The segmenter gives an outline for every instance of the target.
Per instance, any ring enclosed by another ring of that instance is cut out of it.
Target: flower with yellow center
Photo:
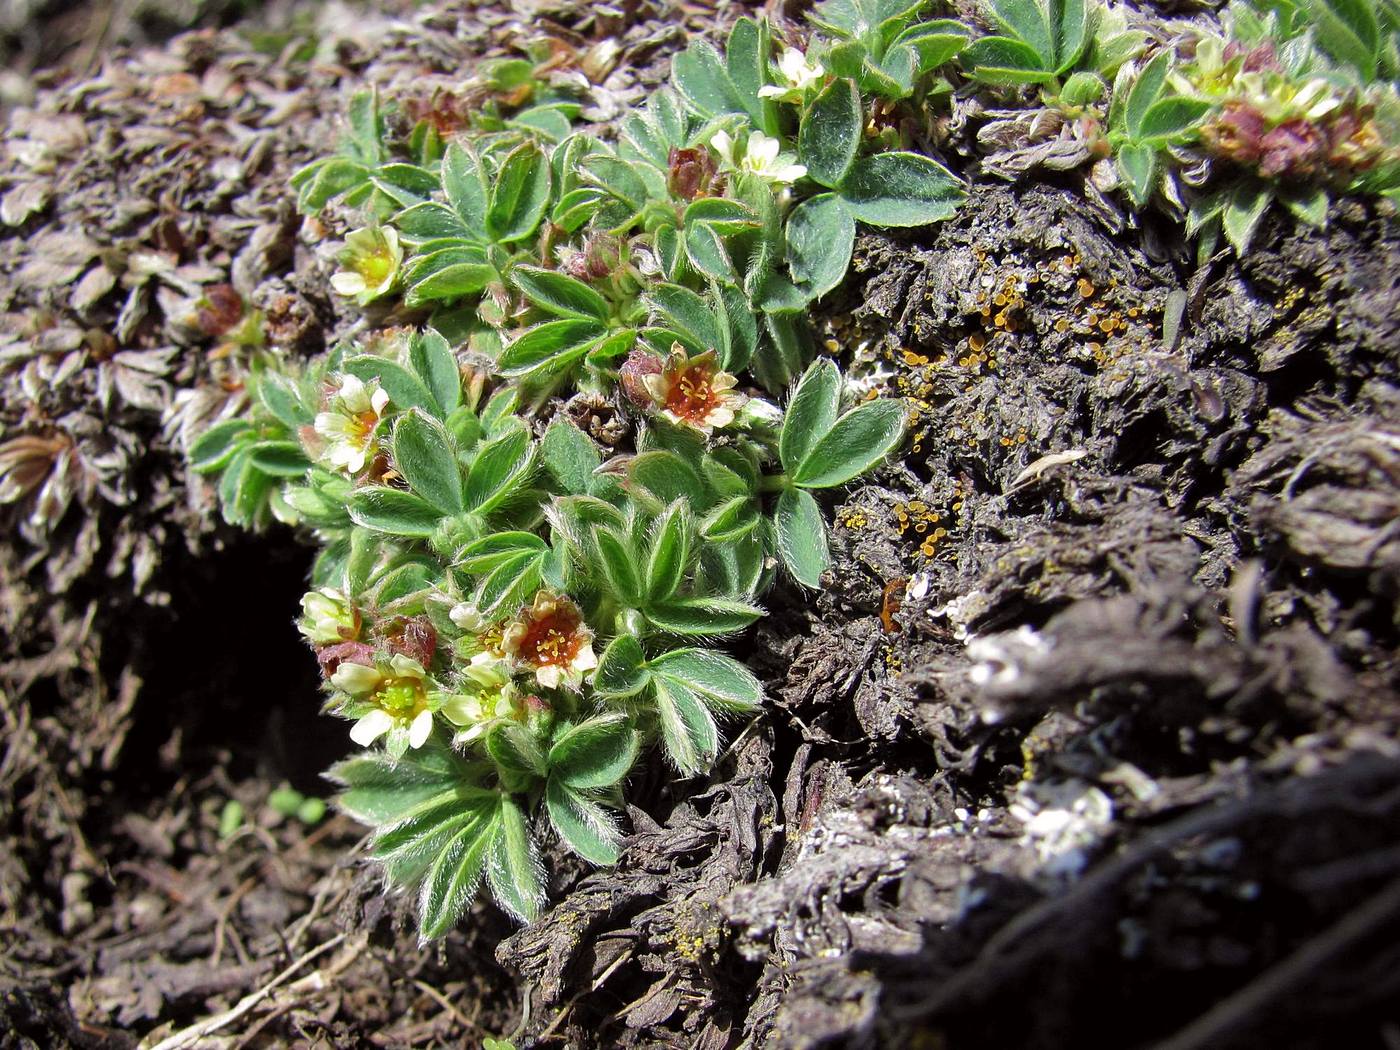
[[[331,397],[327,408],[315,417],[314,432],[327,443],[319,458],[333,469],[355,475],[365,468],[375,433],[389,400],[389,394],[379,387],[377,379],[367,384],[356,376],[345,374],[340,379],[340,386]]]
[[[451,724],[462,728],[453,738],[454,744],[463,745],[482,737],[494,724],[505,719],[519,720],[525,713],[509,672],[498,664],[478,663],[474,661],[463,672],[459,690],[445,699],[440,712]]]
[[[586,673],[597,667],[597,659],[592,647],[593,634],[585,623],[577,605],[567,597],[540,590],[536,594],[532,605],[522,611],[518,618],[507,626],[502,637],[502,652],[520,669],[532,672],[539,685],[546,688],[578,687]]]
[[[354,231],[347,235],[344,247],[338,255],[338,260],[343,268],[332,275],[330,282],[333,290],[343,296],[355,298],[360,305],[365,305],[387,293],[393,286],[398,276],[404,253],[396,231],[390,227],[371,226]]]
[[[433,728],[433,712],[442,702],[442,695],[431,689],[424,667],[417,660],[396,653],[387,661],[372,666],[349,662],[342,662],[330,679],[331,685],[346,696],[340,712],[357,719],[349,734],[355,743],[368,747],[382,736],[386,737],[386,749],[392,757],[399,758],[410,748],[419,748],[428,740]]]
[[[734,376],[720,370],[714,352],[710,351],[691,357],[680,343],[674,344],[660,371],[641,376],[641,383],[665,417],[675,423],[697,429],[706,434],[715,428],[727,426],[734,420],[736,411],[746,403],[746,396],[733,391],[737,381]]]
[[[737,144],[726,131],[720,130],[711,137],[710,144],[730,169],[755,175],[768,182],[781,185],[791,184],[808,173],[804,165],[792,163],[792,153],[780,153],[781,145],[779,141],[755,130],[748,137],[743,155],[737,157]]]
[[[303,615],[297,626],[301,633],[314,645],[322,645],[352,641],[358,637],[361,622],[359,613],[343,592],[330,588],[322,588],[307,593],[301,600]]]
[[[779,72],[784,85],[765,85],[758,90],[759,98],[773,98],[783,102],[801,103],[809,89],[820,83],[825,71],[819,62],[811,61],[800,51],[794,48],[786,48],[778,61]]]

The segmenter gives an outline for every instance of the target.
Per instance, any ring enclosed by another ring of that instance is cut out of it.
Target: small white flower
[[[403,250],[396,231],[390,227],[373,226],[351,232],[346,238],[345,245],[337,257],[344,268],[332,275],[330,282],[334,291],[343,296],[354,297],[363,306],[391,290],[403,261]]]
[[[352,741],[366,748],[386,734],[388,751],[395,759],[411,748],[421,748],[431,735],[435,710],[441,703],[441,693],[429,692],[426,670],[420,662],[401,654],[395,654],[387,663],[372,667],[364,664],[343,662],[329,679],[334,688],[348,695],[349,701],[344,705],[352,715],[360,713],[350,733]]]
[[[322,645],[354,640],[358,634],[360,625],[359,614],[343,592],[330,588],[322,588],[308,593],[301,600],[303,616],[298,625],[299,630],[313,644]]]
[[[791,163],[792,154],[780,153],[781,145],[779,141],[757,131],[751,133],[746,144],[744,155],[736,160],[736,144],[728,134],[722,130],[715,133],[710,140],[711,145],[730,168],[755,175],[771,183],[788,185],[807,174],[805,165]]]
[[[778,61],[779,73],[786,84],[782,86],[766,85],[759,89],[758,94],[761,98],[773,98],[783,101],[800,103],[808,89],[817,84],[825,73],[824,67],[818,62],[810,62],[802,52],[793,48],[786,48]]]
[[[316,416],[313,430],[327,443],[321,457],[331,468],[356,475],[364,469],[378,424],[389,401],[389,394],[378,386],[377,379],[367,384],[355,376],[347,374],[341,377],[339,389],[331,398],[327,409]]]

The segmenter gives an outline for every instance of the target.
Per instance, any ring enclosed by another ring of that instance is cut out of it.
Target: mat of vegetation
[[[303,217],[288,178],[335,147],[351,97],[367,87],[452,131],[483,98],[463,89],[475,65],[548,37],[589,121],[601,128],[657,91],[688,35],[723,40],[741,8],[641,4],[426,5],[381,15],[337,9],[288,30],[205,30],[141,52],[113,50],[90,77],[35,76],[32,103],[10,113],[0,174],[0,457],[5,535],[0,557],[0,1046],[433,1046],[508,1037],[518,1046],[1389,1047],[1400,1041],[1400,659],[1400,246],[1392,203],[1348,195],[1331,201],[1324,230],[1268,210],[1246,251],[1194,254],[1178,225],[1103,191],[1065,126],[1046,130],[960,91],[919,139],[966,181],[966,202],[938,226],[859,232],[848,277],[809,309],[820,340],[861,388],[904,397],[915,413],[905,443],[882,467],[821,499],[833,526],[823,590],[782,579],[764,600],[769,615],[727,647],[759,676],[768,701],[761,715],[729,722],[713,768],[683,777],[656,752],[630,773],[619,863],[596,869],[554,843],[544,912],[522,927],[483,896],[450,934],[422,946],[412,895],[384,895],[363,826],[321,804],[333,792],[320,773],[353,750],[340,724],[318,714],[318,666],[293,627],[312,555],[285,526],[250,535],[221,523],[217,488],[185,466],[195,436],[244,409],[243,366],[254,351],[305,361],[341,339],[422,321],[402,304],[360,307],[329,288],[349,209]],[[1160,38],[1211,12],[1134,10]],[[770,5],[776,31],[803,40],[803,11]],[[593,407],[594,434],[621,411]]]

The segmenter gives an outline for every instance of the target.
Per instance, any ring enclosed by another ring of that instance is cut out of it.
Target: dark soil
[[[850,369],[916,402],[921,418],[903,456],[833,504],[836,569],[821,595],[779,591],[769,618],[736,648],[764,676],[773,705],[763,719],[729,728],[730,747],[709,778],[676,782],[657,760],[630,780],[632,837],[617,869],[594,872],[556,856],[549,912],[523,930],[484,903],[441,946],[419,947],[407,901],[382,896],[355,824],[336,816],[310,828],[267,805],[279,784],[325,795],[318,773],[348,745],[317,712],[316,667],[291,627],[308,557],[285,530],[244,537],[214,523],[209,490],[180,466],[180,427],[234,404],[211,340],[180,328],[178,280],[136,294],[115,254],[162,250],[195,287],[226,281],[269,314],[269,339],[288,353],[313,352],[358,319],[327,300],[317,234],[293,216],[285,176],[328,144],[344,97],[367,81],[402,91],[450,80],[468,58],[505,47],[523,23],[496,10],[439,7],[408,23],[341,26],[313,60],[261,53],[230,32],[188,35],[147,53],[118,52],[97,80],[46,86],[6,139],[42,143],[53,164],[7,160],[0,196],[27,190],[40,204],[12,223],[0,275],[1,439],[70,433],[82,467],[69,508],[40,529],[16,503],[0,558],[5,634],[0,658],[0,1047],[133,1046],[183,1032],[183,1046],[454,1046],[513,1033],[517,1046],[1043,1048],[1400,1047],[1400,527],[1400,242],[1391,212],[1355,201],[1335,206],[1325,234],[1267,224],[1253,253],[1190,266],[1170,227],[1131,228],[1067,176],[1012,185],[985,174],[955,138],[948,159],[974,178],[968,204],[942,227],[861,239],[853,274],[819,322]],[[581,43],[618,32],[627,46],[600,104],[629,102],[661,77],[681,12],[642,4],[613,16],[551,6],[532,21]],[[245,808],[243,829],[221,838],[219,817],[231,798]],[[73,290],[96,267],[115,279],[91,301]],[[735,12],[688,11],[692,30]]]

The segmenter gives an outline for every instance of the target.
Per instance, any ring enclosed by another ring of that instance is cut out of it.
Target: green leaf
[[[760,23],[745,15],[737,20],[731,30],[726,47],[726,66],[730,81],[756,127],[771,133],[776,130],[776,114],[768,101],[759,97],[758,90],[767,83],[767,63],[772,44],[767,22]]]
[[[1159,100],[1151,106],[1143,116],[1139,129],[1140,139],[1165,141],[1177,138],[1190,129],[1212,108],[1212,103],[1197,99],[1191,99],[1179,96],[1171,96]]]
[[[277,420],[294,432],[299,428],[313,422],[314,414],[306,409],[298,392],[287,377],[266,371],[256,379],[256,390],[258,399]]]
[[[1223,232],[1237,254],[1242,256],[1247,250],[1254,234],[1273,197],[1272,189],[1263,183],[1241,183],[1231,191],[1224,208],[1222,219]]]
[[[523,552],[503,560],[492,569],[474,592],[472,600],[480,614],[489,618],[500,612],[510,612],[530,600],[541,585],[544,562],[548,552]]]
[[[691,40],[686,50],[674,57],[671,71],[672,83],[689,105],[704,117],[712,117],[727,113],[747,114],[747,108],[738,93],[722,59],[713,45],[702,39]]]
[[[1280,195],[1280,202],[1298,219],[1316,228],[1326,228],[1329,197],[1326,188],[1291,187]]]
[[[807,174],[820,184],[833,188],[839,186],[855,161],[864,126],[860,96],[855,83],[848,79],[835,79],[817,96],[803,115],[798,134],[798,158],[807,168]]]
[[[595,864],[607,866],[615,864],[620,856],[620,833],[613,818],[597,803],[567,785],[552,779],[547,784],[545,797],[546,807],[551,823],[563,842],[581,857]]]
[[[641,453],[633,458],[628,468],[629,478],[632,482],[643,487],[664,507],[679,499],[684,500],[697,509],[708,503],[704,484],[696,470],[685,460],[673,452],[658,449]]]
[[[891,42],[888,55],[900,50],[911,50],[917,55],[916,70],[921,74],[930,72],[954,58],[966,47],[969,39],[969,29],[959,21],[950,19],[940,19],[913,25],[904,30]]]
[[[569,726],[557,736],[548,753],[550,777],[579,790],[609,787],[621,781],[634,766],[640,752],[640,737],[624,714],[616,713],[594,717]]]
[[[752,496],[744,495],[734,497],[714,508],[700,523],[700,533],[706,539],[719,543],[726,543],[748,534],[759,524],[760,519]]]
[[[993,0],[980,8],[1000,29],[1023,42],[1044,59],[1047,69],[1057,56],[1056,37],[1056,27],[1050,11],[1046,10],[1046,0]]]
[[[507,155],[495,180],[486,217],[486,227],[493,240],[499,243],[509,243],[527,238],[536,230],[548,207],[552,181],[551,169],[547,159],[537,146],[527,142],[517,147]]]
[[[820,588],[822,573],[830,567],[826,524],[814,497],[803,489],[784,490],[779,499],[774,519],[777,535],[777,548],[784,564],[795,580],[804,586],[815,589]]]
[[[707,703],[726,711],[748,712],[759,709],[764,698],[761,682],[741,663],[728,656],[706,649],[687,648],[666,653],[649,662],[653,673],[680,682],[702,697]]]
[[[604,156],[588,157],[581,165],[583,174],[610,194],[627,205],[634,213],[642,208],[649,196],[647,184],[634,167],[614,157]]]
[[[842,384],[841,376],[834,363],[829,358],[819,358],[806,371],[796,385],[788,404],[779,441],[779,456],[784,471],[791,475],[799,468],[816,442],[830,430],[838,415]]]
[[[812,197],[798,205],[789,216],[786,234],[787,261],[793,278],[809,298],[819,298],[840,284],[848,271],[854,243],[855,219],[840,196],[832,192]]]
[[[956,178],[944,168],[929,158],[913,153],[891,152],[860,159],[853,166],[840,191],[854,218],[872,225],[891,227],[919,226],[946,219],[952,215],[965,196]]]
[[[500,833],[497,821],[484,816],[472,821],[452,838],[433,863],[422,883],[419,899],[419,920],[420,936],[425,942],[445,935],[460,919],[474,899],[489,857]]]
[[[664,319],[691,336],[702,349],[714,349],[722,346],[725,340],[714,312],[702,297],[693,291],[680,285],[661,283],[649,289],[648,299]]]
[[[461,514],[465,509],[461,472],[458,463],[453,442],[442,423],[417,409],[412,409],[397,419],[393,432],[392,447],[395,466],[414,492],[423,497],[445,515]]]
[[[535,306],[557,316],[606,321],[610,312],[607,302],[595,291],[584,283],[564,274],[533,266],[518,264],[511,271],[511,280]]]
[[[687,206],[683,215],[682,224],[689,227],[702,222],[709,225],[720,234],[726,236],[744,233],[758,228],[761,224],[760,216],[753,208],[743,202],[726,198],[703,197],[694,201]]]
[[[1372,0],[1314,0],[1306,7],[1316,26],[1316,40],[1319,47],[1337,61],[1350,65],[1359,73],[1363,82],[1375,81],[1378,60],[1381,53],[1381,35]]]
[[[1156,148],[1150,145],[1135,143],[1126,143],[1120,149],[1115,160],[1126,190],[1135,207],[1143,208],[1151,197],[1156,185],[1157,161]]]
[[[655,702],[663,739],[668,757],[683,774],[694,775],[703,772],[715,758],[718,750],[718,733],[714,718],[696,693],[676,679],[662,678],[655,681]]]
[[[479,449],[468,472],[464,494],[464,509],[484,516],[501,504],[528,471],[531,457],[530,435],[525,425],[517,420],[514,425],[507,428]]]
[[[906,412],[903,403],[891,398],[864,403],[844,414],[812,447],[792,476],[794,483],[805,488],[827,488],[843,484],[881,462],[900,442],[904,433]]]
[[[718,597],[697,597],[655,604],[647,608],[646,616],[657,628],[668,633],[684,636],[720,636],[737,632],[749,626],[765,614],[761,608],[746,602]]]
[[[605,526],[596,526],[592,533],[593,544],[598,554],[602,576],[615,596],[625,607],[639,604],[643,599],[642,581],[639,575],[639,560],[637,553],[626,539]]]
[[[589,491],[594,479],[594,473],[601,464],[601,456],[595,443],[575,425],[561,414],[552,420],[542,440],[540,449],[543,466],[558,488],[567,494],[582,495]]]
[[[1057,74],[1064,75],[1072,69],[1084,52],[1090,41],[1092,24],[1096,15],[1088,0],[1049,0],[1054,44],[1054,69]]]
[[[1135,140],[1143,138],[1142,129],[1143,121],[1148,111],[1161,96],[1171,69],[1172,55],[1171,50],[1163,50],[1143,67],[1124,97],[1122,112],[1123,123],[1130,137]]]
[[[292,441],[267,441],[250,446],[249,450],[252,463],[258,470],[267,475],[284,478],[301,478],[311,466],[299,443]]]
[[[452,209],[435,202],[423,202],[400,212],[393,220],[405,243],[412,245],[429,241],[449,238],[479,241],[483,235],[480,227],[469,229]]]
[[[341,371],[355,376],[363,381],[376,380],[387,393],[394,407],[405,409],[417,407],[434,416],[440,416],[440,407],[427,387],[411,372],[394,362],[387,359],[371,355],[361,355],[346,359],[341,365]]]
[[[544,777],[548,771],[548,762],[546,756],[526,727],[517,723],[506,721],[492,727],[485,737],[485,751],[501,771],[523,777]]]
[[[357,490],[351,495],[348,508],[351,518],[359,525],[380,532],[407,537],[424,538],[431,536],[442,517],[441,512],[425,499],[410,492],[379,486],[369,486]]]
[[[444,257],[449,251],[422,259],[422,268],[416,267],[405,276],[407,286],[404,296],[405,306],[415,307],[438,301],[449,301],[478,294],[496,278],[495,268],[487,264],[475,263],[453,263],[434,268],[435,264],[447,262]]]
[[[546,542],[536,534],[520,531],[495,532],[469,544],[458,554],[455,567],[468,573],[479,574],[490,571],[502,564],[522,555],[537,555],[545,553],[548,549]]]
[[[1054,73],[1046,69],[1041,55],[1028,44],[1006,37],[991,36],[978,39],[961,52],[960,60],[973,78],[998,86],[1012,86],[1026,84],[1046,84],[1054,79]]]
[[[646,687],[651,677],[645,666],[645,657],[639,641],[630,634],[620,634],[608,645],[599,661],[599,666],[593,675],[593,687],[595,692],[602,696],[616,698],[633,696]]]
[[[487,867],[487,876],[494,898],[502,908],[519,921],[528,922],[537,917],[544,902],[543,875],[524,813],[512,798],[502,795],[499,814],[499,831],[495,838]]]
[[[688,503],[678,499],[667,510],[655,527],[648,553],[646,565],[646,595],[650,601],[664,601],[673,596],[681,586],[691,559],[691,539],[693,524]]]
[[[485,234],[489,195],[489,188],[480,160],[475,153],[454,142],[448,146],[442,162],[441,173],[442,188],[450,205],[465,226],[479,237]]]
[[[722,236],[712,224],[701,222],[684,227],[684,242],[687,259],[694,268],[705,276],[723,283],[734,283],[736,276],[733,263],[724,244]]]
[[[607,329],[595,321],[579,319],[564,319],[543,324],[531,329],[503,349],[498,359],[498,367],[504,376],[517,377],[537,372],[554,372],[563,370],[583,357],[593,345],[607,334]]]
[[[456,358],[448,341],[439,333],[431,329],[424,329],[411,336],[409,344],[409,355],[411,367],[432,395],[445,419],[461,405],[461,377]]]
[[[415,811],[429,807],[451,796],[454,779],[463,778],[466,764],[445,745],[435,743],[431,741],[396,766],[381,752],[366,752],[335,764],[325,775],[326,779],[344,789],[336,800],[338,807],[354,819],[369,825],[389,824],[403,819]]]
[[[199,436],[192,445],[189,454],[191,470],[202,474],[215,472],[224,468],[245,443],[244,439],[255,435],[255,428],[243,418],[226,420],[216,423]]]

